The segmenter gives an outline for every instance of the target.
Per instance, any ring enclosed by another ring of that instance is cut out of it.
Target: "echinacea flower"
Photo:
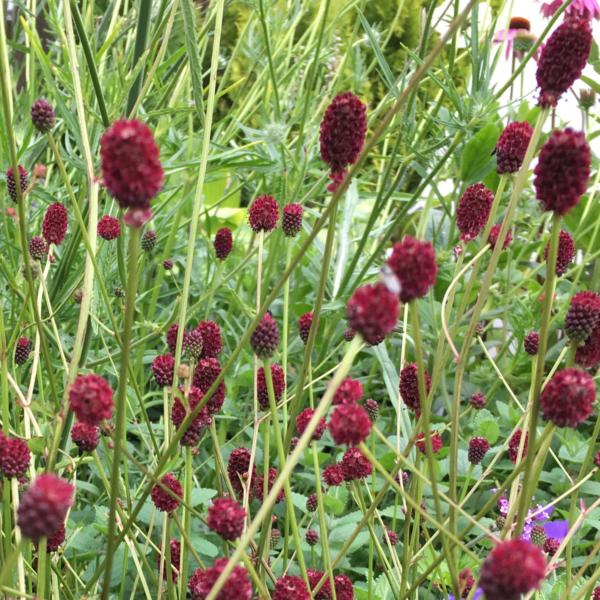
[[[589,19],[591,18],[600,19],[600,5],[597,0],[573,0],[566,11],[568,15],[577,15]],[[559,10],[566,0],[547,0],[542,3],[541,10],[542,15],[547,18],[551,17]]]
[[[531,26],[530,21],[522,17],[512,17],[509,23],[509,27],[498,31],[492,40],[497,43],[501,43],[505,42],[505,52],[506,58],[509,58],[514,50],[514,56],[518,59],[522,58],[524,54],[536,41],[536,36],[531,33]]]

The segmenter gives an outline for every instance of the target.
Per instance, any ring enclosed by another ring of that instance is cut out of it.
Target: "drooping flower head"
[[[540,151],[539,160],[534,171],[535,176],[534,183],[537,198],[540,202],[543,210],[552,211],[559,215],[564,215],[572,208],[577,205],[585,192],[590,175],[591,151],[583,133],[568,128],[564,130],[555,130]]]
[[[387,262],[400,284],[400,298],[403,303],[425,296],[431,287],[436,283],[437,267],[434,248],[429,242],[416,240],[410,236],[406,236],[403,240],[393,246],[392,253]]]
[[[149,209],[150,202],[159,192],[163,186],[164,174],[159,157],[159,151],[150,128],[139,120],[117,120],[106,130],[101,139],[101,163],[103,182],[108,191],[124,209]]]
[[[496,147],[497,169],[498,174],[515,173],[520,169],[528,147],[533,131],[528,122],[511,122],[503,131],[498,140]]]
[[[573,17],[565,19],[561,25],[551,34],[541,51],[537,65],[536,80],[540,91],[539,104],[543,107],[555,107],[560,98],[573,84],[580,77],[589,57],[592,45],[592,31],[589,21],[584,18]]]
[[[51,204],[47,209],[42,224],[42,235],[48,244],[52,243],[56,245],[60,245],[64,239],[66,234],[68,221],[68,214],[67,210],[63,204],[58,202]]]
[[[587,372],[574,368],[568,368],[556,372],[544,388],[540,397],[540,408],[544,418],[550,421],[559,427],[568,427],[575,428],[592,414],[596,396],[596,387],[593,379]]]

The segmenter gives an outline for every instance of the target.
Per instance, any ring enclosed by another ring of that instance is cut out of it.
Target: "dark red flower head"
[[[182,446],[195,446],[198,442],[204,430],[213,422],[208,407],[205,405],[187,428],[180,441]],[[176,429],[179,429],[188,413],[180,398],[176,396],[171,411],[171,419]],[[203,398],[203,392],[195,386],[191,386],[188,393],[187,401],[190,413],[194,410]]]
[[[344,475],[343,470],[341,464],[337,463],[338,464],[329,465],[323,469],[323,479],[325,483],[329,486],[338,486],[342,484],[344,480]]]
[[[172,539],[169,544],[170,550],[172,579],[175,584],[177,582],[181,563],[181,545],[178,540]],[[167,580],[168,575],[167,574],[166,555],[163,560],[165,562],[163,572],[163,579]],[[157,557],[157,566],[160,568],[161,556],[160,553]]]
[[[258,477],[256,485],[257,491],[257,495],[260,501],[263,502],[266,496],[265,491],[265,480],[264,473],[261,473]],[[267,494],[269,493],[275,482],[278,476],[278,472],[276,468],[270,467],[268,473],[267,486]],[[275,503],[278,503],[284,500],[285,496],[283,488],[278,492]]]
[[[468,459],[470,463],[475,465],[480,463],[483,459],[488,451],[490,447],[489,443],[487,439],[482,437],[474,437],[469,441],[468,454]]]
[[[479,583],[484,592],[486,600],[518,600],[524,594],[539,587],[545,576],[546,563],[542,550],[530,542],[522,539],[516,539],[501,542],[492,550],[484,562],[481,571]]]
[[[72,384],[69,393],[70,408],[75,414],[78,420],[89,425],[97,425],[103,420],[111,418],[113,410],[113,392],[107,381],[103,378],[95,374],[90,374],[86,375],[79,375]]]
[[[199,361],[194,372],[193,383],[195,387],[196,385],[205,395],[221,373],[221,367],[217,358],[204,358]],[[226,390],[224,381],[221,381],[214,392],[208,400],[206,404],[210,414],[215,414],[220,411],[224,403]]]
[[[97,228],[97,232],[100,237],[107,241],[113,240],[119,237],[121,233],[120,223],[118,219],[109,215],[105,215],[98,221]]]
[[[541,149],[538,162],[534,171],[535,176],[534,185],[536,192],[536,196],[544,210],[553,212],[559,215],[565,215],[568,211],[579,203],[581,196],[585,193],[590,175],[591,151],[583,133],[568,128],[564,130],[555,130]]]
[[[22,535],[36,542],[43,537],[51,537],[64,522],[68,511],[73,503],[74,487],[66,481],[52,474],[45,474],[38,476],[21,499],[18,509],[17,520]]]
[[[236,448],[231,453],[229,457],[227,469],[229,479],[235,492],[240,499],[242,498],[248,477],[251,458],[250,450],[243,448]],[[253,486],[256,479],[256,468],[253,464],[252,478]]]
[[[304,580],[299,577],[290,575],[286,575],[278,579],[275,584],[275,588],[272,596],[272,600],[311,600],[311,597]]]
[[[279,207],[275,198],[268,195],[264,195],[256,198],[249,208],[248,213],[248,218],[250,226],[257,233],[261,231],[269,232],[276,227],[279,217]]]
[[[31,256],[34,260],[41,260],[47,256],[49,251],[48,244],[42,237],[38,236],[33,236],[29,243],[29,252]]]
[[[592,600],[600,600],[600,586],[599,586],[595,588],[593,592]]]
[[[334,586],[337,600],[354,600],[353,586],[351,581],[347,575],[342,574],[340,575],[334,575]]]
[[[22,479],[25,475],[30,463],[31,455],[29,448],[26,442],[18,438],[2,437],[0,440],[0,473],[8,478],[13,478]]]
[[[23,336],[18,339],[15,348],[14,360],[17,365],[21,365],[27,362],[28,358],[32,348],[32,344],[30,339]]]
[[[513,173],[517,172],[520,168],[526,153],[533,131],[528,122],[511,122],[503,131],[498,140],[496,147],[497,169],[498,174]]]
[[[340,384],[334,394],[332,402],[333,405],[348,404],[353,404],[359,402],[363,395],[363,387],[359,380],[347,377]]]
[[[299,437],[303,434],[313,416],[315,411],[311,408],[305,408],[298,416],[296,420],[296,426]],[[312,436],[312,440],[320,440],[327,427],[325,420],[321,418],[318,423],[316,428]]]
[[[372,466],[370,462],[357,447],[350,447],[344,454],[340,463],[345,482],[368,477],[372,471]]]
[[[508,446],[508,452],[510,460],[515,464],[517,463],[522,434],[522,429],[517,429],[510,438]],[[521,458],[525,457],[527,453],[528,443],[528,432],[525,435],[525,440],[522,452]]]
[[[358,404],[344,404],[336,407],[333,412],[330,419],[329,426],[330,433],[336,444],[358,445],[367,438],[371,430],[372,425],[366,410]]]
[[[57,202],[52,204],[47,209],[42,224],[42,233],[44,238],[48,244],[52,243],[56,245],[60,245],[64,239],[66,234],[68,221],[68,214],[67,210],[63,204]]]
[[[557,372],[545,386],[540,397],[540,408],[544,418],[550,421],[559,427],[568,427],[575,428],[592,414],[596,396],[596,387],[593,379],[587,372],[574,368],[567,368]]]
[[[318,543],[319,539],[319,535],[317,531],[313,529],[310,529],[306,531],[305,538],[306,541],[309,546],[314,546]]]
[[[275,400],[274,401],[279,402],[286,388],[285,375],[282,367],[277,363],[270,364]],[[269,403],[268,390],[264,368],[260,367],[257,373],[257,395],[259,404],[262,410],[269,410]]]
[[[166,336],[166,342],[170,352],[174,357],[175,353],[177,340],[179,327],[177,323],[173,323],[167,331]],[[185,347],[185,342],[186,332],[184,332],[183,346]]]
[[[156,382],[160,387],[164,387],[171,386],[173,383],[175,360],[171,354],[164,354],[158,356],[152,361],[151,368],[153,374]]]
[[[151,252],[155,248],[157,241],[157,235],[155,230],[151,229],[144,232],[141,239],[141,247],[144,252]]]
[[[219,498],[214,500],[208,510],[208,516],[207,523],[209,528],[217,533],[225,540],[232,541],[238,538],[243,533],[246,512],[235,500],[228,498]]]
[[[375,400],[370,398],[365,400],[364,405],[366,411],[368,415],[372,422],[375,422],[379,413],[379,403]]]
[[[300,231],[302,227],[303,207],[298,203],[290,203],[284,206],[282,216],[282,230],[287,237],[295,237]]]
[[[573,84],[580,77],[589,57],[593,39],[590,23],[587,19],[571,17],[564,20],[562,24],[553,32],[541,50],[537,63],[536,79],[540,91],[539,104],[544,107],[555,107],[560,98]]]
[[[184,338],[183,349],[185,356],[195,363],[202,355],[204,346],[201,330],[195,329],[185,334]]]
[[[492,250],[494,249],[498,240],[500,234],[501,228],[501,223],[497,223],[491,228],[488,240]],[[509,228],[506,233],[503,245],[503,249],[507,248],[512,240],[512,234]]]
[[[459,576],[459,587],[461,594],[461,598],[468,598],[469,595],[475,583],[475,580],[470,569],[467,567],[460,571]]]
[[[593,331],[584,344],[577,348],[575,358],[575,362],[582,367],[587,368],[595,368],[600,362],[600,326],[598,326]]]
[[[9,195],[14,202],[17,202],[17,188],[13,168],[9,167],[6,173],[6,182]],[[21,191],[21,195],[24,195],[29,183],[28,171],[20,165],[18,165],[19,179]]]
[[[52,105],[42,97],[34,102],[31,108],[31,118],[34,126],[40,133],[45,133],[51,130],[55,122],[55,114]]]
[[[443,443],[441,435],[437,432],[431,432],[431,440],[432,451],[435,455],[442,449]],[[417,436],[416,445],[419,451],[424,454],[426,453],[426,446],[425,435],[426,434],[422,433]]]
[[[313,319],[313,311],[307,312],[300,316],[298,323],[298,327],[300,336],[303,342],[306,344],[310,333],[310,329],[312,325]]]
[[[203,570],[199,568],[195,570],[190,579],[188,585],[190,592],[191,600],[205,600],[228,563],[228,558],[220,558],[215,560],[213,566]],[[251,600],[253,592],[251,582],[245,568],[241,566],[236,565],[226,580],[221,590],[216,596],[216,600]]]
[[[164,176],[163,170],[159,157],[159,151],[150,129],[144,123],[135,120],[118,120],[109,127],[101,138],[101,163],[103,182],[108,191],[118,202],[122,208],[147,209],[151,200],[157,195],[163,186]]]
[[[355,163],[364,145],[367,127],[366,106],[358,97],[351,92],[346,92],[335,97],[325,112],[320,127],[320,151],[322,160],[329,165],[333,176],[343,176],[347,166]]]
[[[256,327],[251,336],[251,345],[254,352],[260,360],[272,357],[276,350],[279,343],[279,330],[276,322],[270,313],[266,312]]]
[[[524,341],[524,348],[527,353],[528,354],[533,356],[537,354],[538,350],[539,342],[539,333],[536,331],[532,331],[525,336]]]
[[[233,248],[233,239],[231,230],[227,227],[223,227],[216,232],[213,243],[216,256],[219,260],[224,260],[231,252]]]
[[[176,479],[172,473],[168,473],[160,479],[160,483],[162,486],[157,483],[152,489],[151,494],[151,499],[158,510],[170,513],[177,509],[183,496],[183,489],[181,483]],[[163,486],[172,492],[172,494],[162,487]],[[172,496],[173,493],[177,497]]]
[[[565,318],[565,332],[570,339],[579,342],[586,340],[600,323],[600,295],[594,292],[588,291],[576,293],[571,299],[570,305]]]
[[[66,537],[66,531],[65,524],[61,523],[55,532],[51,536],[47,538],[47,552],[56,552],[59,548],[64,542]]]
[[[556,275],[561,276],[565,273],[570,263],[573,261],[575,253],[575,247],[573,237],[567,232],[561,229],[559,236],[559,240],[556,264]],[[548,261],[549,245],[547,243],[544,253],[544,260]]]
[[[399,386],[401,398],[408,408],[416,412],[420,412],[420,398],[418,384],[418,371],[416,363],[409,363],[401,370]],[[431,388],[431,380],[427,371],[425,371],[425,382],[427,395]]]
[[[461,239],[466,242],[476,238],[483,230],[488,220],[494,197],[494,193],[480,183],[468,187],[461,198],[456,209],[456,224],[461,234]]]
[[[371,345],[378,345],[393,330],[397,322],[400,308],[397,296],[387,288],[382,282],[371,285],[367,285],[357,288],[347,304],[347,317],[350,327],[362,336],[365,342]]]
[[[393,245],[392,254],[388,259],[387,263],[397,278],[400,284],[400,298],[403,303],[425,296],[430,288],[436,283],[437,267],[434,248],[429,242],[416,240],[410,236],[406,236],[403,240]]]
[[[216,322],[210,320],[200,321],[194,330],[200,332],[202,340],[202,358],[215,358],[222,352],[222,343],[221,330],[219,326]]]
[[[485,395],[481,392],[477,392],[472,394],[469,400],[470,404],[474,409],[478,410],[484,408],[486,404],[486,399]]]
[[[71,439],[79,449],[82,452],[91,452],[95,450],[99,444],[100,428],[96,425],[92,425],[80,422],[77,422],[73,424],[71,431]]]
[[[550,556],[553,556],[557,552],[560,545],[560,541],[558,539],[550,537],[551,538],[547,538],[544,544],[544,552]],[[600,600],[600,594],[599,597],[592,600]]]

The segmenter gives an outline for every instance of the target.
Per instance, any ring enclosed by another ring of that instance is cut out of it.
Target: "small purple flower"
[[[472,600],[477,600],[481,598],[482,600],[483,596],[483,591],[482,589],[478,587],[472,597]],[[455,600],[455,596],[450,593],[448,595],[449,600]]]
[[[544,506],[538,504],[535,508],[530,508],[526,517],[521,538],[526,540],[530,540],[532,528],[536,525],[543,525],[545,531],[548,538],[552,537],[560,541],[566,537],[569,529],[569,522],[564,520],[549,521],[554,510],[554,505]],[[509,504],[507,498],[501,497],[498,502],[499,511],[502,516],[506,517],[509,511]]]

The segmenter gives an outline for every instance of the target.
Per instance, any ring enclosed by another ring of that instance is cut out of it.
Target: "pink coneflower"
[[[589,19],[591,18],[600,19],[600,5],[597,0],[573,0],[566,12],[569,15],[574,15],[583,17]],[[541,11],[543,16],[548,18],[554,15],[560,8],[564,4],[566,0],[547,0],[542,2]]]
[[[531,47],[536,40],[536,36],[531,33],[531,25],[528,19],[520,17],[513,17],[510,21],[508,29],[499,30],[494,36],[493,41],[497,43],[506,43],[505,52],[506,58],[509,58],[514,51],[515,58],[520,59]]]

